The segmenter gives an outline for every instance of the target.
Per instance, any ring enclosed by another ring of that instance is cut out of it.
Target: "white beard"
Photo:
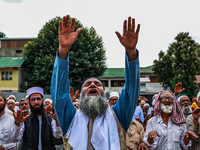
[[[163,111],[165,113],[170,114],[171,113],[173,109],[173,105],[168,106],[170,105],[165,105],[161,103],[160,106],[161,111]]]
[[[182,111],[184,114],[188,114],[192,113],[192,110],[190,106],[184,106],[182,107]]]

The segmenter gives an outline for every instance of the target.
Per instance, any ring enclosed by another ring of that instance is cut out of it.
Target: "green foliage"
[[[166,54],[162,51],[161,50],[158,56],[159,56],[159,60],[154,60],[154,64],[153,69],[154,73],[158,75],[158,79],[163,85],[165,89],[169,87],[173,92],[175,86],[177,82],[182,82],[184,89],[185,87],[185,92],[188,93],[189,97],[193,96],[191,95],[196,95],[197,84],[195,83],[196,77],[195,79],[195,75],[198,75],[200,72],[200,57],[199,59],[200,51],[200,45],[193,40],[189,35],[189,33],[185,33],[181,32],[175,38],[175,42],[171,43],[168,49]]]
[[[3,38],[7,35],[5,33],[1,32],[0,33],[0,38]]]
[[[24,54],[25,64],[24,68],[26,73],[25,80],[28,81],[28,85],[26,88],[33,86],[40,86],[44,88],[45,93],[50,93],[50,85],[54,62],[59,43],[58,40],[58,31],[59,21],[61,21],[61,17],[56,17],[46,23],[40,31],[37,38],[30,42],[25,45],[24,50]],[[106,59],[105,54],[105,50],[103,46],[103,42],[102,38],[98,35],[93,27],[89,28],[83,27],[81,23],[77,19],[75,27],[75,30],[80,27],[83,29],[79,35],[79,36],[75,43],[71,46],[70,53],[69,72],[70,84],[74,90],[78,90],[80,82],[85,78],[91,76],[99,77],[102,76],[106,68],[106,64],[105,63]]]

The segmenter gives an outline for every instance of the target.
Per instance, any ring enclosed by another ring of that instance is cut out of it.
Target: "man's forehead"
[[[169,96],[173,97],[173,95],[169,92],[167,91],[163,93],[162,92],[161,96]]]
[[[92,82],[99,82],[101,84],[100,80],[99,80],[96,78],[88,78],[83,84],[84,86],[85,83]]]
[[[186,100],[190,99],[186,96],[182,96],[181,99],[182,100],[188,99]]]

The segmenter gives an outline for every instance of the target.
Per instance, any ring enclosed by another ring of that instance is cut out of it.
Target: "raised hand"
[[[191,131],[188,131],[185,133],[184,140],[183,140],[186,146],[189,142],[191,137],[193,137],[197,139],[198,137],[195,133]]]
[[[79,99],[77,98],[81,95],[80,94],[79,90],[76,91],[74,95],[74,91],[71,87],[70,85],[70,96],[73,103],[76,99]]]
[[[150,144],[154,143],[154,138],[158,136],[159,137],[161,136],[156,132],[158,131],[152,130],[154,131],[150,131],[148,134],[148,139],[147,139],[149,143]]]
[[[182,84],[183,83],[179,82],[175,85],[174,92],[175,97],[176,96],[181,93],[186,89],[184,88],[182,88]]]
[[[132,61],[136,59],[137,58],[136,49],[136,45],[138,41],[138,36],[140,28],[140,24],[139,23],[135,32],[135,19],[130,17],[128,17],[128,27],[127,24],[127,20],[124,20],[123,29],[123,35],[121,36],[122,35],[118,32],[117,31],[115,32],[121,44],[125,47],[129,60],[130,61]]]
[[[63,21],[60,21],[59,24],[59,54],[58,54],[61,59],[66,59],[70,48],[71,46],[76,40],[78,36],[82,29],[83,28],[78,28],[76,32],[74,32],[75,24],[75,18],[72,18],[71,25],[69,25],[70,16],[68,15],[63,17]]]
[[[146,143],[142,142],[139,146],[139,150],[149,150],[149,149]]]
[[[199,123],[198,122],[200,115],[200,108],[195,109],[192,113],[193,118],[193,122],[196,126],[197,128]]]
[[[28,115],[24,116],[24,112],[21,111],[21,109],[18,109],[17,112],[14,112],[13,115],[15,119],[15,123],[18,127],[22,121],[23,122],[31,115]]]

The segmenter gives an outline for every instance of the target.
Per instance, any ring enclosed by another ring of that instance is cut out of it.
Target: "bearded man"
[[[135,32],[135,20],[130,17],[124,21],[123,35],[122,37],[118,31],[116,33],[119,40],[126,50],[126,59],[125,84],[118,99],[116,104],[111,109],[105,97],[103,83],[98,79],[94,77],[90,77],[83,81],[80,87],[80,96],[79,107],[78,111],[73,105],[70,96],[69,71],[69,50],[72,44],[74,43],[82,29],[80,28],[74,33],[75,21],[74,17],[70,27],[69,22],[69,15],[63,17],[63,21],[59,22],[59,46],[58,55],[56,56],[52,78],[51,87],[51,94],[58,120],[64,135],[67,134],[68,141],[72,148],[76,150],[115,150],[126,149],[125,131],[127,130],[131,121],[138,99],[140,91],[140,82],[138,52],[136,51],[136,47],[140,25],[138,25]]]
[[[181,147],[186,148],[190,146],[190,136],[196,136],[195,132],[190,131],[186,131],[185,119],[181,110],[180,106],[177,101],[174,95],[171,91],[166,90],[159,93],[155,100],[154,114],[155,116],[150,119],[147,124],[146,130],[144,138],[144,142],[148,145],[150,149],[161,150],[181,150]]]
[[[25,116],[29,115],[30,111],[30,106],[28,101],[24,98],[22,98],[19,103],[19,109],[21,109],[24,115]]]
[[[27,90],[27,94],[31,111],[31,114],[24,117],[24,112],[20,110],[18,110],[16,115],[18,116],[22,116],[22,120],[15,121],[16,125],[20,126],[21,128],[19,133],[15,135],[15,140],[19,142],[22,138],[22,150],[55,150],[53,135],[57,138],[58,138],[62,137],[62,133],[55,116],[55,114],[50,115],[46,113],[43,107],[43,101],[44,103],[43,94],[43,89],[40,87],[32,87]]]
[[[16,150],[18,145],[18,143],[13,143],[13,139],[12,137],[16,134],[14,133],[19,132],[20,128],[18,127],[15,128],[15,121],[14,117],[5,113],[6,99],[6,94],[4,92],[0,91],[0,150]],[[16,129],[18,130],[15,130]]]
[[[187,115],[189,115],[192,113],[192,109],[190,105],[190,102],[188,96],[184,95],[183,95],[179,97],[178,100],[179,103],[181,107],[181,109],[184,115],[185,119],[189,116]]]

